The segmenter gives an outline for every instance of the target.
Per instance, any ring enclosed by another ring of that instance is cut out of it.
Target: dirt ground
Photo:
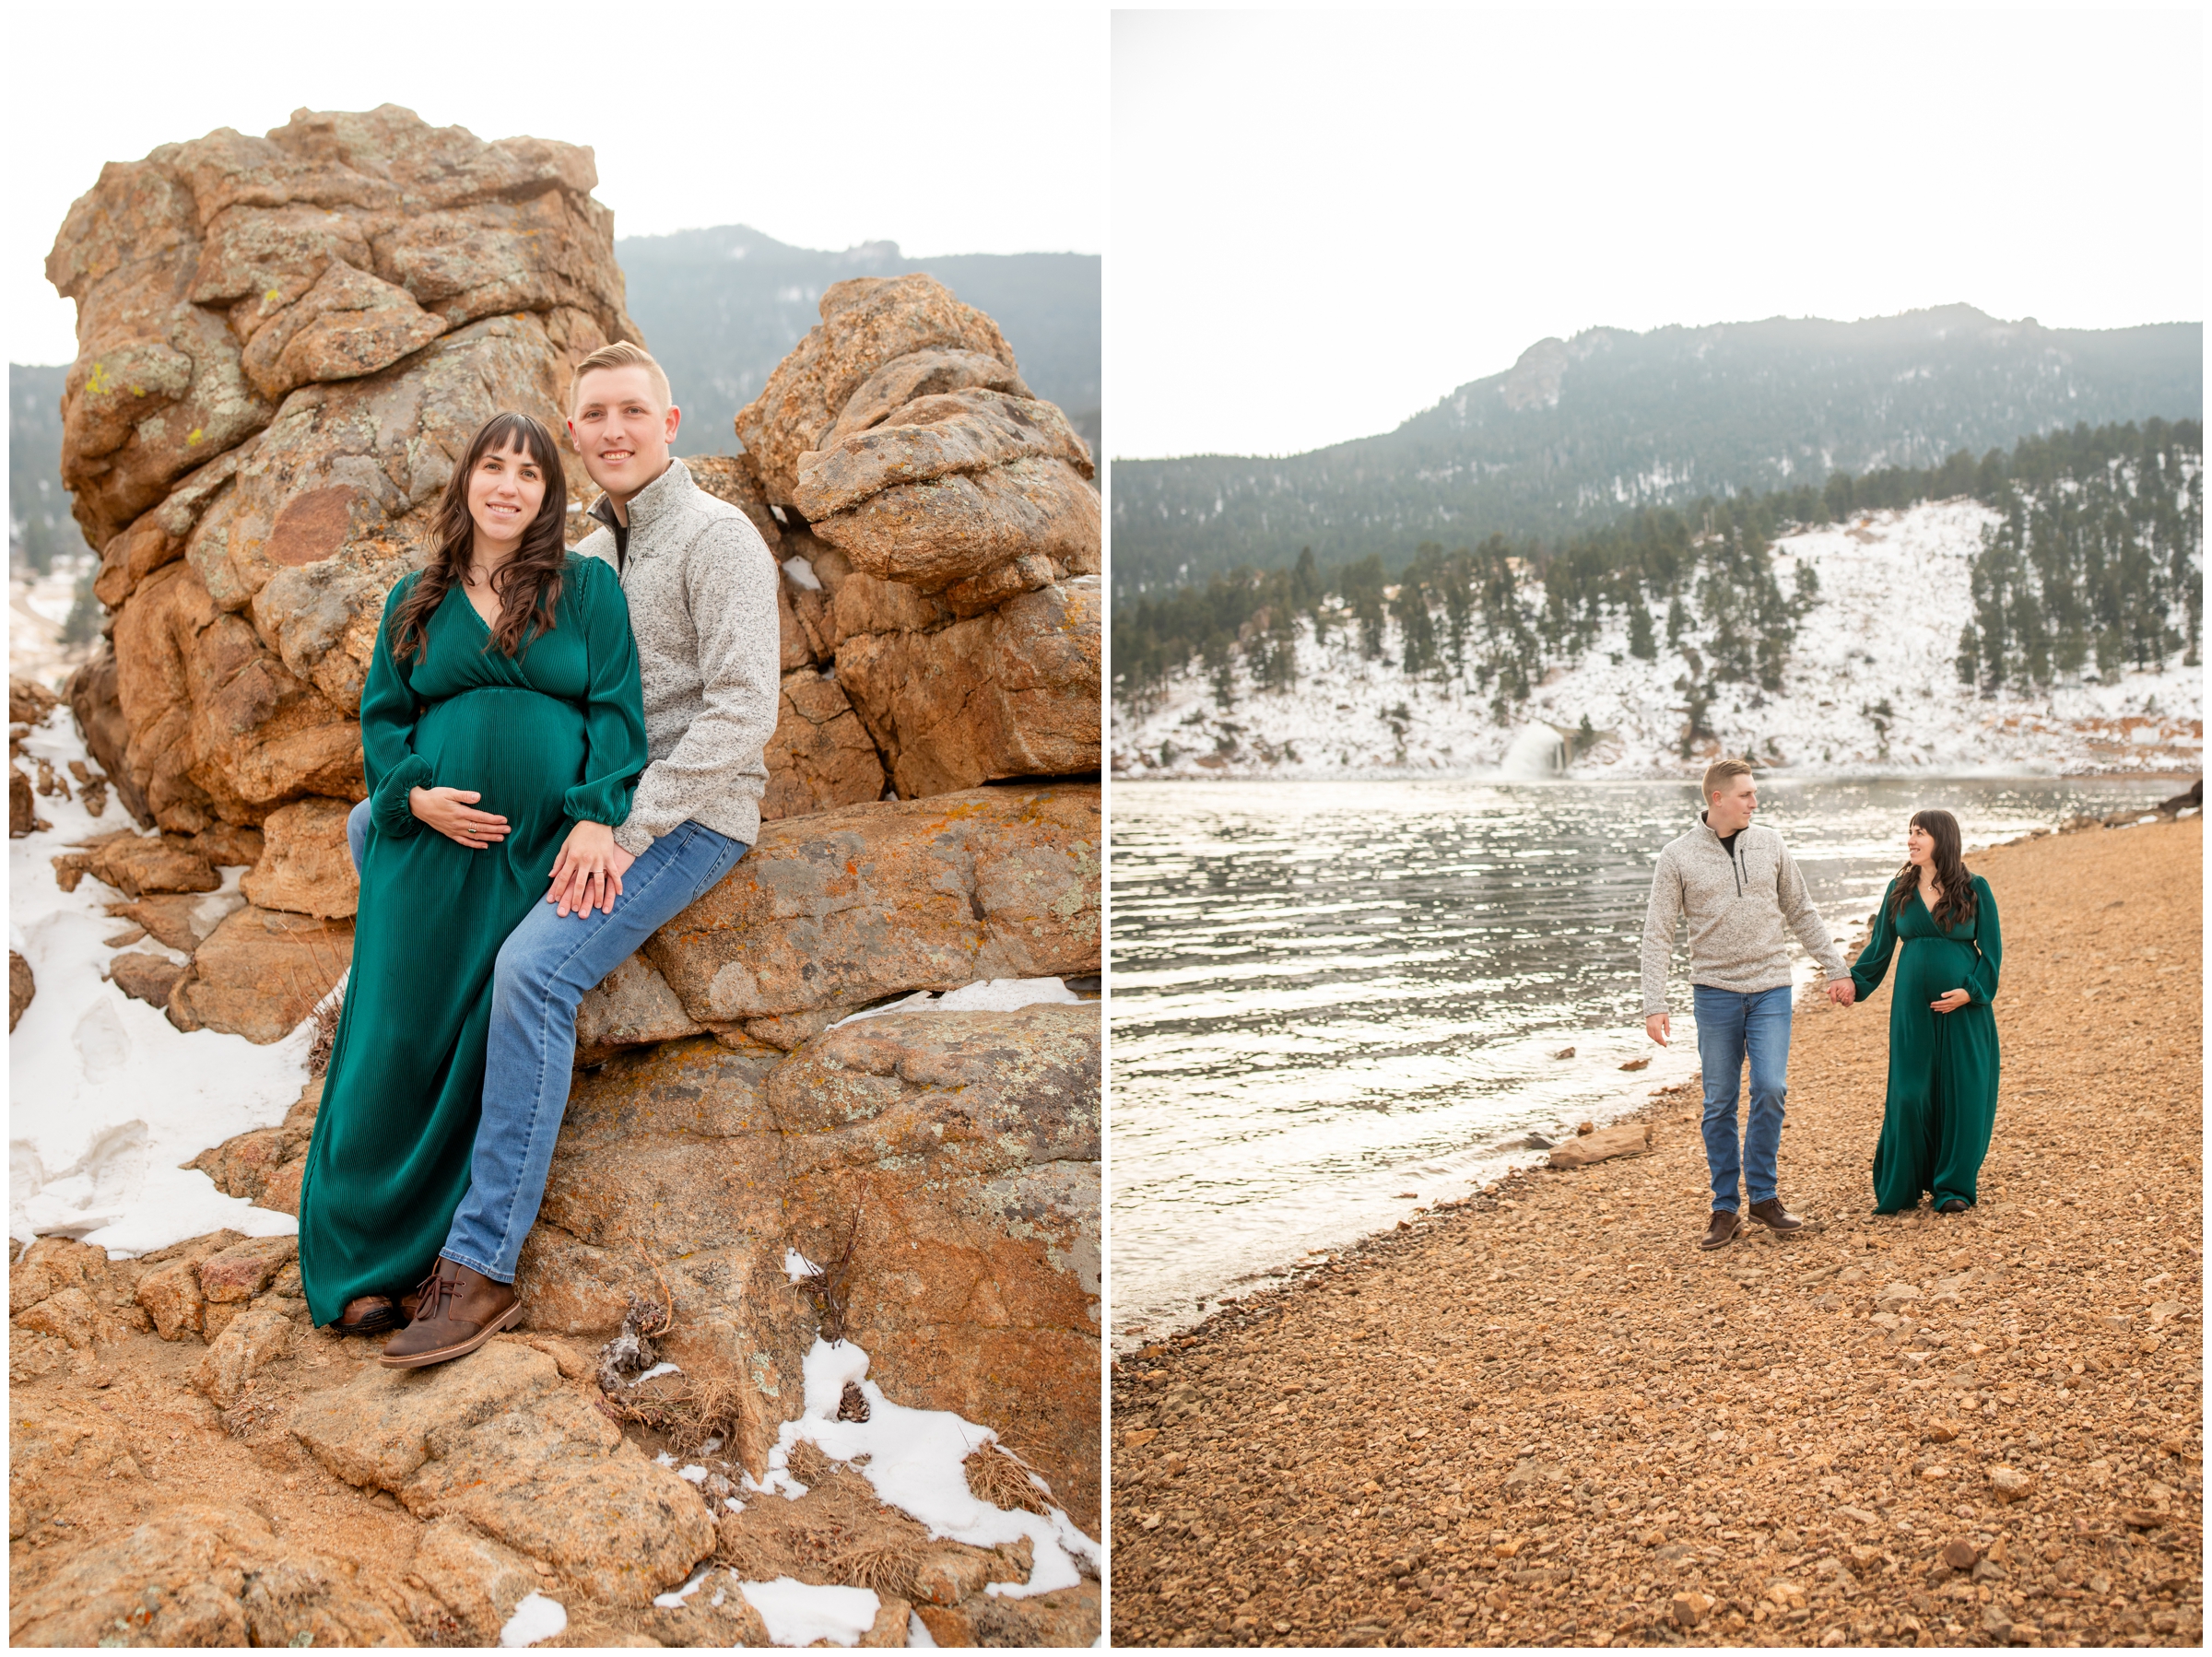
[[[1783,1199],[1818,1224],[1783,1242],[1763,1232],[1709,1255],[1694,1248],[1710,1206],[1694,1089],[1655,1095],[1652,1153],[1571,1171],[1527,1173],[1433,1212],[1117,1366],[1113,1376],[1112,1635],[1125,1645],[2201,1644],[2202,1111],[2201,818],[2016,841],[1968,858],[1994,887],[2007,945],[1997,1007],[2003,1065],[1999,1112],[1975,1210],[1873,1216],[1869,1163],[1884,1105],[1888,988],[1851,1010],[1809,1001],[1797,1011],[1781,1168]]]

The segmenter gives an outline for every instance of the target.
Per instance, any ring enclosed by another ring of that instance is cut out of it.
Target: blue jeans
[[[582,996],[638,949],[653,933],[716,885],[748,850],[747,845],[688,821],[654,841],[627,870],[613,911],[560,916],[551,903],[539,902],[508,938],[496,959],[481,1119],[473,1153],[470,1183],[440,1254],[500,1282],[512,1283],[524,1240],[536,1216],[570,1091],[577,1007]],[[369,807],[364,803],[347,817],[348,842],[358,868],[367,842]]]
[[[1738,993],[1693,984],[1693,1005],[1704,1095],[1702,1127],[1715,1210],[1737,1211],[1740,1180],[1747,1177],[1751,1203],[1764,1202],[1777,1196],[1779,1145],[1785,1114],[1786,1072],[1792,1017],[1792,988],[1786,984],[1759,992]],[[1749,1062],[1750,1108],[1739,1154],[1738,1116],[1739,1078],[1747,1054]]]

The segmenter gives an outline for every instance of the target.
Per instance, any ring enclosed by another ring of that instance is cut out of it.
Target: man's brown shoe
[[[334,1333],[348,1336],[375,1334],[400,1327],[404,1320],[390,1298],[382,1295],[366,1295],[356,1298],[346,1304],[339,1318],[330,1325]]]
[[[1752,1204],[1749,1209],[1750,1216],[1778,1234],[1787,1234],[1804,1228],[1806,1223],[1803,1218],[1791,1213],[1785,1209],[1780,1199],[1776,1197]]]
[[[441,1259],[435,1273],[423,1287],[413,1322],[385,1346],[380,1361],[386,1367],[412,1369],[430,1366],[473,1352],[497,1333],[520,1320],[522,1310],[515,1289],[455,1263]]]
[[[1698,1246],[1703,1250],[1715,1250],[1729,1244],[1736,1235],[1741,1222],[1736,1212],[1714,1209],[1712,1213],[1708,1229],[1700,1240]]]

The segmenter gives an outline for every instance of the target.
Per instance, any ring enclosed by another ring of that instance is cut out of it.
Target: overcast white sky
[[[390,100],[488,139],[524,134],[592,146],[618,236],[743,222],[791,244],[833,249],[889,238],[912,254],[1104,250],[1107,19],[1103,10],[777,6],[762,9],[676,0],[645,7],[399,8],[375,21],[353,10],[312,6],[247,17],[124,2],[88,14],[68,6],[8,8],[11,188],[6,292],[8,359],[46,364],[74,358],[74,307],[45,285],[42,263],[70,203],[92,185],[102,164],[226,126],[254,135],[284,123],[295,108],[367,109]]]
[[[2204,26],[2196,8],[2162,12],[1695,12],[1118,13],[1114,21],[1108,442],[1114,456],[1293,452],[1389,429],[1464,382],[1505,370],[1535,341],[1602,324],[1633,329],[1791,315],[1855,318],[1963,300],[1997,315],[2091,329],[2203,317]]]

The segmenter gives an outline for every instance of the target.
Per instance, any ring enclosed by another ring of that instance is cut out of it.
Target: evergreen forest
[[[1139,713],[1156,705],[1172,676],[1199,663],[1225,704],[1239,664],[1265,690],[1293,686],[1301,623],[1325,640],[1343,632],[1369,660],[1384,660],[1396,622],[1394,667],[1410,676],[1469,680],[1489,693],[1492,716],[1505,723],[1551,662],[1572,662],[1593,644],[1606,618],[1626,612],[1630,652],[1654,660],[1662,642],[1697,653],[1690,724],[1716,684],[1739,683],[1778,692],[1799,620],[1819,598],[1808,566],[1783,590],[1770,553],[1777,535],[1871,511],[1970,496],[2001,514],[1971,564],[1976,617],[1959,642],[1958,676],[1982,692],[2039,689],[2065,677],[2201,659],[2202,443],[2200,422],[2155,420],[2053,431],[1977,457],[1961,449],[1936,466],[1830,474],[1823,483],[1634,510],[1601,528],[1553,542],[1496,534],[1452,550],[1429,541],[1393,576],[1380,554],[1324,569],[1309,547],[1285,570],[1238,570],[1122,607],[1112,618],[1116,703]]]

